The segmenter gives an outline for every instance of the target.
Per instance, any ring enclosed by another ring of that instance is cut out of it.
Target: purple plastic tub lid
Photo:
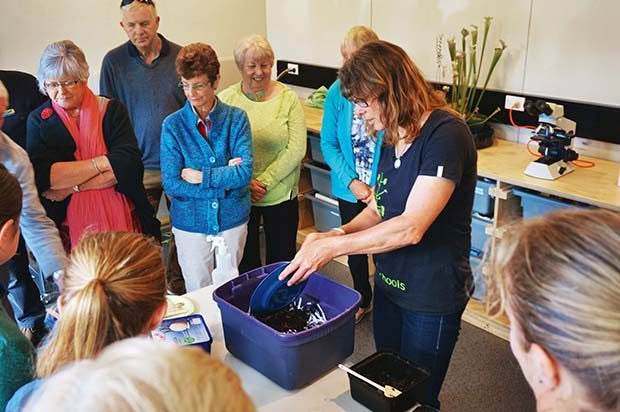
[[[151,335],[153,339],[157,340],[170,342],[181,345],[194,345],[198,344],[204,346],[204,344],[211,344],[212,338],[202,316],[198,314],[188,316],[168,319],[162,321],[159,327],[152,331]]]

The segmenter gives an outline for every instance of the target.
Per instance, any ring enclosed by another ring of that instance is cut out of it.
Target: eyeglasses
[[[79,82],[80,84],[80,80],[67,80],[69,81],[59,82],[54,81],[50,82],[44,82],[44,85],[47,89],[51,90],[55,90],[61,87],[67,88],[71,88],[75,87]]]
[[[351,97],[349,100],[352,102],[350,103],[352,103],[360,108],[368,108],[369,106],[368,102],[364,99],[359,99]]]
[[[120,6],[121,8],[126,6],[136,1],[143,4],[155,6],[154,2],[151,0],[122,0]]]
[[[192,89],[195,91],[201,91],[211,84],[209,83],[198,83],[193,85],[182,81],[178,82],[178,87],[182,88],[183,90],[188,91]]]

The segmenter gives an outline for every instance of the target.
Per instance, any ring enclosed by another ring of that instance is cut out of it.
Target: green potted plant
[[[451,37],[447,39],[452,68],[452,86],[444,88],[454,109],[462,114],[476,140],[476,145],[478,149],[492,145],[493,130],[487,123],[493,116],[499,112],[501,108],[496,108],[491,114],[485,115],[479,112],[479,105],[483,97],[493,72],[501,57],[507,45],[500,39],[500,46],[494,49],[493,57],[487,73],[483,76],[482,67],[488,35],[491,24],[492,17],[485,17],[482,45],[478,60],[478,27],[471,24],[471,31],[465,28],[461,29],[461,50],[457,50],[456,37]],[[484,84],[478,91],[478,83],[484,77]]]

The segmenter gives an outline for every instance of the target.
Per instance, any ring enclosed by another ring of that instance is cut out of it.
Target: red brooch
[[[44,121],[45,120],[51,117],[53,113],[53,110],[50,108],[45,108],[41,113],[41,117]]]

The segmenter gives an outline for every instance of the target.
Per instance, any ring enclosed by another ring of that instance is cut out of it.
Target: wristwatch
[[[58,289],[62,294],[64,287],[64,277],[65,271],[62,269],[56,271],[52,273],[52,278]]]
[[[78,185],[74,185],[73,187],[73,191],[76,192],[80,192],[79,185],[78,183]]]
[[[52,277],[55,282],[57,282],[64,276],[64,272],[63,268],[52,273]]]

